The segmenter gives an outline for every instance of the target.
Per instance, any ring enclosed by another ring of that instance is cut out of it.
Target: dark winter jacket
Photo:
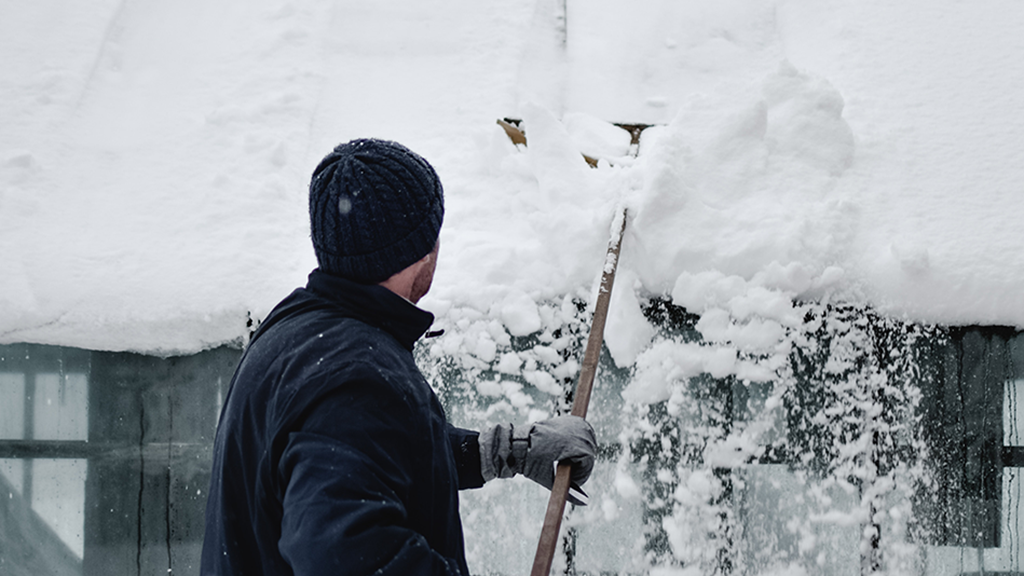
[[[433,321],[433,316],[380,286],[365,286],[314,270],[306,287],[297,289],[271,312],[254,336],[237,369],[224,405],[217,433],[202,560],[203,575],[371,575],[467,574],[457,489],[481,486],[477,433],[450,427],[435,395],[413,362],[412,347]]]

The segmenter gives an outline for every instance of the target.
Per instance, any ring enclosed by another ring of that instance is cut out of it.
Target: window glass
[[[25,377],[23,373],[5,372],[0,372],[0,439],[22,439],[24,435]]]
[[[35,459],[27,461],[32,467],[32,494],[31,509],[53,532],[68,549],[79,559],[84,555],[84,536],[85,489],[87,469],[87,461],[83,459]]]
[[[88,375],[83,373],[60,374],[56,373],[40,373],[35,375],[35,396],[33,400],[34,410],[33,420],[34,428],[32,439],[41,440],[88,440]]]

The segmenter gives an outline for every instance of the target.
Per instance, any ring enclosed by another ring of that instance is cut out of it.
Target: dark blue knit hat
[[[363,283],[378,283],[416,262],[432,251],[437,241],[443,218],[443,189],[437,174],[426,160],[399,143],[374,139],[359,139],[337,146],[315,169],[310,186],[309,203],[312,241],[320,269],[331,274]]]

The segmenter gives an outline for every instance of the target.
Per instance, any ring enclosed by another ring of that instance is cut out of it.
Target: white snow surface
[[[470,311],[499,325],[465,350],[489,362],[495,359],[495,340],[538,331],[545,322],[539,305],[572,294],[595,294],[613,219],[624,208],[629,215],[606,342],[619,365],[641,361],[652,334],[639,312],[638,294],[664,294],[700,314],[704,334],[752,349],[777,341],[790,298],[840,298],[874,305],[885,313],[930,322],[1024,326],[1024,98],[1024,5],[1015,1],[879,0],[568,1],[564,20],[553,2],[436,1],[356,3],[272,0],[155,3],[2,1],[0,24],[0,340],[167,354],[192,352],[242,338],[248,315],[260,319],[316,265],[308,236],[306,193],[311,168],[336,144],[357,137],[395,138],[432,161],[445,184],[447,209],[435,286],[422,305],[441,316]],[[662,359],[659,370],[737,370],[726,357],[706,357],[694,368]],[[522,118],[529,146],[514,146],[494,122],[501,117]],[[636,151],[613,122],[649,124]],[[715,319],[724,302],[743,328]],[[587,166],[580,152],[601,160],[596,170]],[[508,356],[501,363],[518,371],[519,359]],[[489,392],[519,397],[506,385]]]

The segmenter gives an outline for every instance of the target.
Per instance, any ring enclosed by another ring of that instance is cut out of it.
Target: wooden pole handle
[[[584,418],[587,412],[602,346],[604,329],[618,262],[622,239],[625,230],[627,213],[624,209],[620,214],[621,222],[610,239],[594,314],[584,356],[583,364],[575,392],[571,414]],[[531,572],[531,576],[549,576],[571,480],[571,465],[558,463],[533,566]]]

